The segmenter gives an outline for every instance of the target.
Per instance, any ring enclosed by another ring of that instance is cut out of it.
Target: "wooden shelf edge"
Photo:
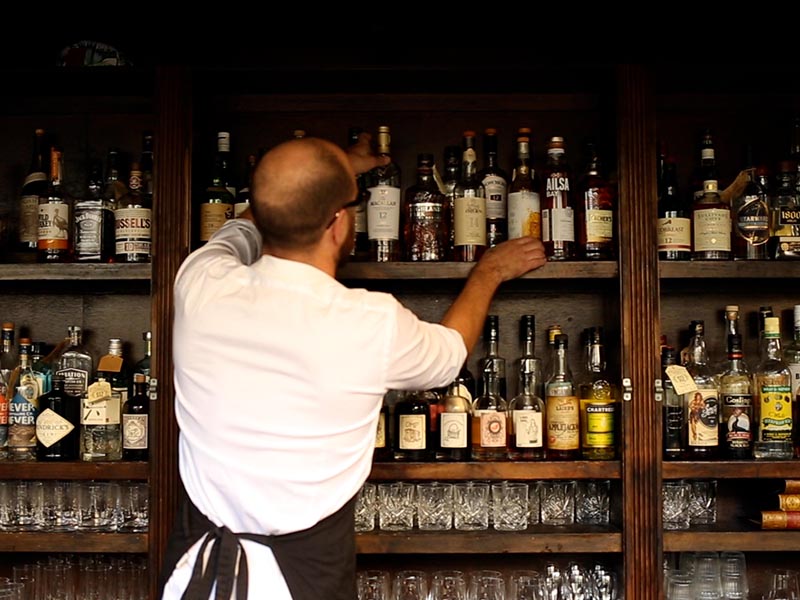
[[[23,463],[19,462],[0,462],[0,479],[51,480],[55,479],[70,480],[139,480],[146,481],[149,477],[149,464],[145,462],[123,462],[119,461],[99,462],[84,462],[80,461],[60,462],[40,462],[32,461]]]
[[[68,548],[70,552],[83,553],[148,553],[148,533],[105,533],[71,532],[56,533],[40,532],[1,532],[0,537],[0,552],[63,552]]]
[[[800,460],[770,461],[761,461],[750,460],[746,461],[668,461],[662,462],[662,479],[703,478],[728,479],[765,478],[800,478]]]
[[[71,263],[49,264],[7,263],[0,265],[0,281],[57,280],[90,281],[94,280],[137,281],[149,281],[151,277],[151,264],[121,264],[117,263],[109,264],[93,264]]]
[[[384,279],[390,280],[423,279],[466,279],[475,263],[448,262],[434,263],[402,262],[379,263],[363,262],[353,262],[342,266],[337,273],[337,278],[344,281],[355,280]],[[612,279],[617,277],[619,272],[618,263],[614,261],[571,261],[567,262],[550,262],[538,269],[524,275],[520,279],[528,280],[583,279]]]
[[[800,261],[784,261],[769,260],[765,261],[659,261],[659,275],[661,279],[690,279],[741,278],[764,279],[796,277],[800,276]]]
[[[544,479],[621,479],[621,461],[565,461],[561,462],[549,461],[529,462],[490,462],[396,463],[374,463],[370,476],[371,481],[411,479],[462,480],[481,479],[531,480]]]
[[[725,550],[740,551],[796,551],[800,546],[800,531],[773,531],[760,529],[756,531],[699,532],[691,531],[672,531],[664,532],[664,551],[668,552],[699,551],[721,551]]]

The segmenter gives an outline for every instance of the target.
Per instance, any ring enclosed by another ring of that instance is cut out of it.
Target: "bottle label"
[[[467,434],[468,422],[468,415],[466,412],[458,413],[452,413],[444,412],[439,414],[440,422],[440,446],[443,448],[455,448],[460,449],[467,448],[467,444],[468,438]]]
[[[1,374],[0,375],[0,449],[7,447],[8,423],[9,404],[7,399],[6,392],[5,383]]]
[[[110,396],[95,400],[85,396],[82,401],[81,425],[120,425],[120,398],[118,394],[112,393]]]
[[[20,200],[19,219],[19,240],[21,243],[33,245],[37,243],[38,237],[38,225],[39,195],[23,195]]]
[[[104,232],[103,230],[105,209],[96,204],[95,206],[78,206],[75,210],[75,227],[74,248],[77,256],[100,256],[103,246],[103,235],[111,235],[111,232]]]
[[[694,252],[715,251],[731,251],[731,224],[730,211],[726,209],[702,209],[694,211]]]
[[[613,236],[613,212],[610,210],[590,209],[586,211],[586,229],[587,243],[611,243]]]
[[[789,363],[788,366],[791,376],[792,383],[790,392],[795,402],[800,396],[800,363]]]
[[[480,447],[504,447],[507,445],[506,424],[506,416],[504,412],[493,410],[474,411],[480,422]]]
[[[540,448],[543,446],[542,413],[538,411],[526,410],[516,410],[512,412],[513,416],[514,432],[514,443],[517,448]]]
[[[380,412],[378,421],[375,438],[375,449],[382,449],[386,448],[386,416],[384,412]]]
[[[758,441],[791,441],[793,428],[792,415],[792,398],[790,386],[776,385],[772,386],[762,386],[759,395],[760,411],[758,427]]]
[[[47,408],[39,414],[36,420],[36,439],[44,446],[48,448],[62,439],[75,429],[75,425],[65,418],[49,408]]]
[[[585,412],[585,424],[582,443],[585,449],[613,448],[615,444],[615,403],[611,402],[583,401]]]
[[[203,203],[200,207],[200,241],[207,242],[217,230],[228,220],[233,216],[233,208],[231,204],[227,203]]]
[[[425,425],[426,421],[424,415],[399,415],[399,429],[398,433],[399,439],[399,448],[402,450],[424,450],[426,447],[426,434]]]
[[[688,415],[688,435],[687,442],[690,447],[713,447],[718,446],[719,440],[718,434],[719,412],[719,403],[716,389],[699,389],[686,395]]]
[[[724,434],[726,447],[732,450],[749,450],[752,439],[751,421],[752,401],[752,394],[732,394],[722,393],[721,397],[722,403],[722,423],[724,427]]]
[[[8,425],[8,448],[31,448],[36,446],[36,414],[38,410],[38,398],[41,392],[39,379],[31,375],[23,375],[20,381],[15,394],[9,406]]]
[[[75,368],[65,368],[56,371],[56,375],[64,379],[64,391],[68,394],[80,397],[87,391],[89,375],[87,371]]]
[[[487,245],[486,230],[486,198],[467,195],[466,197],[456,197],[453,204],[454,214],[454,246],[468,246],[472,245],[483,246]]]
[[[574,215],[573,208],[556,208],[546,209],[542,211],[542,227],[543,241],[548,242],[575,242],[574,221]]]
[[[148,415],[144,414],[122,414],[122,434],[123,448],[134,450],[147,449],[148,445]]]
[[[116,254],[141,254],[150,255],[151,248],[152,222],[152,213],[150,208],[125,208],[115,210],[115,233],[116,239],[115,248]]]
[[[578,450],[580,446],[579,415],[579,399],[575,396],[549,396],[546,401],[547,447],[554,450]]]
[[[370,196],[367,206],[367,217],[368,239],[373,240],[399,240],[400,204],[401,192],[400,188],[382,185],[369,188]]]
[[[506,219],[507,213],[507,181],[498,175],[489,175],[483,179],[483,184],[485,189],[486,207],[486,213],[487,219]]]
[[[658,223],[657,242],[659,251],[691,251],[691,220],[687,218],[670,217],[658,219]]]
[[[68,250],[70,211],[69,205],[64,203],[49,202],[38,206],[37,247],[41,250]]]
[[[525,236],[541,239],[541,218],[540,197],[537,192],[527,191],[511,192],[508,196],[508,224],[509,240]]]

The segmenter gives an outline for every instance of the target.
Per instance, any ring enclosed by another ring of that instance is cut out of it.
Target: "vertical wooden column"
[[[190,249],[190,198],[192,130],[192,103],[190,75],[187,68],[172,66],[157,68],[156,95],[157,128],[155,132],[154,167],[152,303],[151,316],[153,336],[152,376],[158,378],[158,399],[151,407],[150,496],[149,559],[151,598],[156,598],[156,586],[166,544],[177,504],[179,486],[177,451],[178,430],[173,409],[172,331],[173,301],[172,285],[178,268]]]
[[[620,294],[622,306],[622,375],[630,380],[632,393],[629,401],[623,401],[624,454],[622,474],[625,492],[623,512],[624,526],[623,541],[625,561],[625,597],[638,600],[657,600],[662,597],[660,458],[660,408],[654,401],[654,380],[658,378],[659,312],[659,286],[656,244],[656,226],[657,208],[655,131],[651,92],[645,67],[637,65],[620,65],[617,72],[618,110],[620,261]]]

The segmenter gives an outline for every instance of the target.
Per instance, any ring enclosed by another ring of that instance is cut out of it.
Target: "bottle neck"
[[[587,370],[591,373],[603,373],[606,369],[605,350],[603,344],[599,343],[591,343],[587,349]]]
[[[569,370],[567,354],[567,349],[562,347],[556,347],[554,354],[554,366],[552,379],[560,381],[565,381],[569,379]]]
[[[703,365],[707,364],[708,360],[706,345],[704,337],[695,334],[690,343],[689,350],[689,360],[690,364]]]
[[[145,340],[145,357],[151,357],[152,351],[152,340],[147,339],[149,340]]]
[[[773,336],[768,334],[764,338],[764,346],[763,355],[768,360],[782,360],[782,351],[781,340],[779,336]]]

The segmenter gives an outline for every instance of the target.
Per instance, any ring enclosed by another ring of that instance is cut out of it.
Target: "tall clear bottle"
[[[547,437],[546,453],[549,460],[575,460],[580,458],[580,404],[568,359],[568,335],[559,333],[554,339],[552,372],[545,383],[545,414]]]
[[[473,262],[479,260],[487,248],[486,223],[486,206],[485,189],[477,174],[477,160],[475,148],[475,131],[464,131],[463,136],[462,170],[461,176],[453,191],[452,211],[453,209],[454,245],[453,260],[463,262]]]
[[[403,247],[406,260],[416,262],[444,261],[449,257],[450,219],[449,200],[439,189],[433,175],[434,159],[432,154],[420,153],[417,160],[417,178],[415,184],[406,189],[401,218],[403,233]]]
[[[367,205],[367,224],[370,247],[370,260],[377,262],[399,261],[401,257],[400,224],[400,215],[402,203],[401,182],[401,172],[397,163],[392,159],[388,164],[374,168],[368,174],[368,189],[370,196]],[[378,130],[377,145],[377,152],[379,156],[391,157],[391,142],[390,127],[381,125]]]
[[[792,394],[792,375],[783,357],[779,317],[770,316],[765,318],[763,344],[761,353],[762,359],[754,371],[754,383],[756,434],[752,455],[757,459],[793,459],[793,404],[795,400]]]
[[[541,209],[539,189],[540,185],[535,171],[532,167],[530,156],[530,139],[526,136],[519,136],[517,140],[517,157],[508,195],[508,239],[513,239],[528,235],[537,239],[541,239]]]
[[[747,459],[752,457],[753,434],[752,429],[753,408],[752,397],[753,381],[743,355],[741,334],[729,334],[727,336],[727,347],[728,365],[720,377],[720,390],[721,408],[720,431],[724,457],[731,459]]]
[[[690,330],[691,338],[689,343],[686,369],[694,381],[696,389],[684,395],[684,404],[686,412],[687,434],[687,458],[691,460],[709,460],[717,457],[719,450],[719,390],[717,382],[710,368],[704,332],[704,321],[696,320],[691,323]]]
[[[576,256],[575,205],[571,189],[571,170],[566,159],[564,137],[555,136],[550,139],[547,148],[547,159],[544,175],[544,195],[542,207],[542,238],[545,248],[545,253],[549,260],[570,260]]]
[[[662,381],[664,392],[662,415],[662,436],[664,455],[664,460],[681,460],[685,457],[686,449],[686,443],[685,412],[683,404],[683,397],[676,392],[673,384],[667,372],[668,367],[679,364],[677,351],[673,347],[663,346],[661,352]]]
[[[37,251],[38,215],[38,209],[41,197],[47,195],[48,183],[48,169],[47,160],[48,156],[45,147],[45,129],[37,128],[34,133],[33,150],[28,172],[23,183],[20,199],[18,221],[18,242],[17,247],[20,252],[31,253]]]
[[[523,346],[523,352],[517,364],[518,384],[517,394],[509,401],[509,459],[514,460],[538,460],[545,458],[545,422],[544,418],[545,410],[544,403],[538,390],[541,385],[541,360],[534,355],[535,323],[535,315],[523,315],[520,321],[520,336]]]
[[[792,377],[792,390],[791,390],[793,406],[793,442],[795,458],[800,458],[800,305],[793,306],[793,339],[787,346],[785,350],[784,355]]]
[[[38,210],[37,247],[37,262],[68,262],[72,260],[72,201],[64,188],[64,175],[62,151],[52,146],[50,156],[50,163],[51,175],[47,194],[40,197]]]
[[[19,370],[14,392],[12,399],[9,405],[8,428],[8,459],[18,461],[25,461],[36,460],[36,418],[38,414],[39,406],[38,399],[42,392],[42,376],[33,370],[30,358],[30,339],[21,337],[19,348]]]
[[[486,346],[486,354],[478,360],[478,372],[482,375],[489,369],[493,372],[496,378],[498,387],[498,392],[505,399],[507,395],[506,358],[499,353],[500,343],[500,336],[499,319],[498,315],[488,315],[485,322],[483,335]]]
[[[484,187],[486,202],[487,247],[492,247],[508,238],[508,231],[507,199],[509,178],[506,172],[499,166],[497,130],[493,128],[487,128],[484,132],[483,140],[484,166],[478,173],[478,178]]]
[[[94,374],[94,362],[92,356],[83,344],[83,329],[79,326],[68,326],[68,332],[69,342],[60,356],[53,377],[61,377],[65,382],[65,391],[69,394],[81,397],[85,395],[90,381]]]
[[[479,461],[499,461],[508,459],[508,438],[507,405],[506,399],[500,394],[499,383],[496,371],[492,368],[491,363],[485,363],[485,369],[482,375],[482,391],[473,402],[471,433],[472,437],[472,459]]]
[[[581,436],[581,456],[587,460],[613,460],[616,454],[617,404],[617,389],[607,372],[606,351],[601,327],[592,327],[586,331],[585,357],[586,361],[584,379],[579,385],[580,427]]]

